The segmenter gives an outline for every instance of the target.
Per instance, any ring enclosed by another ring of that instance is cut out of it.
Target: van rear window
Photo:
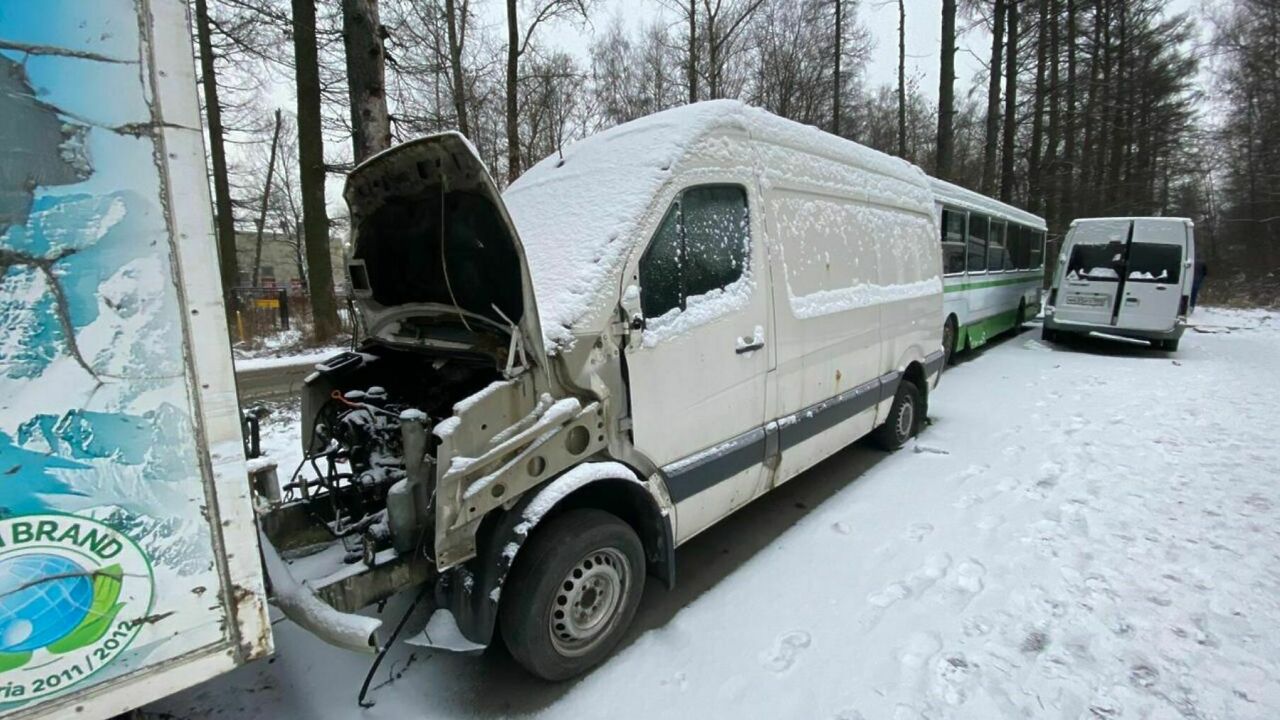
[[[1179,282],[1182,259],[1182,248],[1177,245],[1158,243],[1135,242],[1131,243],[1127,279],[1131,281],[1167,284],[1175,284]]]
[[[1067,271],[1068,279],[1103,281],[1118,281],[1124,266],[1125,243],[1121,242],[1111,242],[1104,244],[1088,244],[1078,243],[1073,247],[1069,260]]]

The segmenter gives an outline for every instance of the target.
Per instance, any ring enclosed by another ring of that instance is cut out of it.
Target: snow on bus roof
[[[684,159],[697,152],[698,141],[716,130],[741,131],[756,137],[785,138],[789,146],[830,156],[843,162],[874,170],[881,177],[899,180],[897,191],[928,197],[921,170],[906,162],[734,100],[717,100],[681,106],[628,122],[575,142],[534,165],[504,192],[503,199],[524,248],[532,279],[544,339],[549,352],[571,343],[575,326],[603,306],[602,298],[618,290],[622,266],[639,238],[636,231],[655,196],[678,169]],[[752,157],[741,157],[743,165],[751,167]]]
[[[930,177],[929,183],[937,199],[942,203],[957,206],[964,209],[1004,218],[1030,226],[1034,229],[1044,231],[1048,229],[1043,218],[1026,211],[941,179]]]

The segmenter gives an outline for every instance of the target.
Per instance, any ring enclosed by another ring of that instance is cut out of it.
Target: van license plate
[[[1108,304],[1108,298],[1106,295],[1094,294],[1070,294],[1065,299],[1065,304],[1087,307],[1093,307],[1097,308],[1104,307]]]

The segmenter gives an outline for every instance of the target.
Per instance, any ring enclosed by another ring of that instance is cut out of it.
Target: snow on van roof
[[[654,197],[694,149],[699,140],[717,129],[749,132],[753,137],[784,138],[791,147],[825,154],[848,163],[871,168],[881,176],[901,180],[896,186],[901,193],[920,189],[919,196],[927,195],[921,170],[906,162],[734,100],[716,100],[677,107],[625,123],[571,144],[533,166],[505,191],[503,199],[525,250],[546,347],[552,352],[571,343],[574,327],[618,289],[622,267],[635,244],[643,240],[635,233]],[[744,156],[740,162],[750,167],[753,159]]]
[[[929,183],[937,199],[945,204],[954,205],[968,210],[1006,218],[1042,231],[1048,230],[1043,218],[1026,211],[941,179],[930,177]]]

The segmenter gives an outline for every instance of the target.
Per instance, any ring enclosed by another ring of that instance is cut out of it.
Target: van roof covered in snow
[[[1003,216],[1038,230],[1045,231],[1047,227],[1043,218],[1021,209],[943,180],[931,177],[928,182],[934,194],[940,202],[962,208],[974,212],[979,212],[991,215]]]
[[[692,157],[704,161],[710,156],[725,165],[757,166],[755,155],[744,157],[711,139],[724,132],[735,132],[792,150],[817,154],[870,173],[874,180],[860,187],[860,193],[910,207],[932,206],[924,172],[905,161],[733,100],[718,100],[679,107],[634,120],[576,142],[536,164],[508,188],[502,197],[525,249],[547,348],[568,343],[587,318],[593,318],[619,288],[623,266],[632,249],[644,240],[636,232],[656,194]],[[845,188],[844,178],[831,178],[833,188]]]

